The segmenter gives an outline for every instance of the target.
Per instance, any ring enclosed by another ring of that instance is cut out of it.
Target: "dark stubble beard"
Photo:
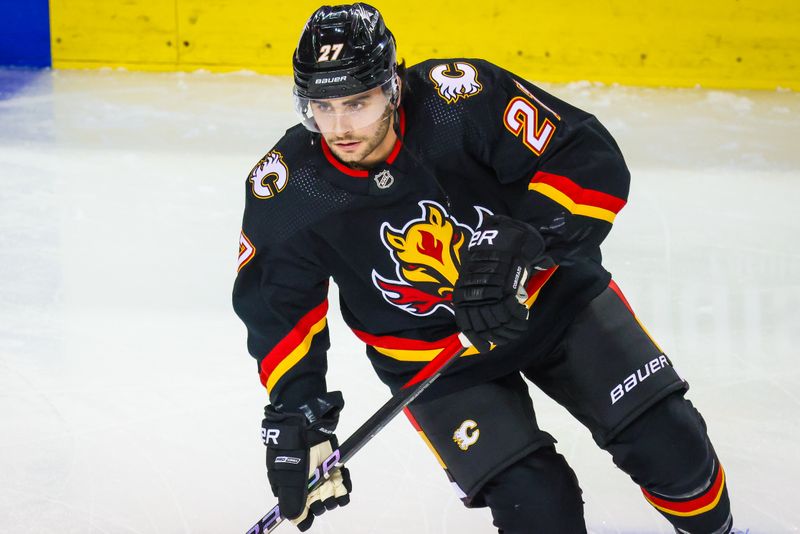
[[[371,154],[383,141],[388,133],[391,122],[390,118],[393,111],[392,107],[388,105],[380,119],[378,128],[370,138],[364,139],[360,139],[365,145],[361,154],[350,155],[359,159],[347,159],[341,155],[336,154],[338,158],[352,168],[357,169],[367,169],[368,167],[360,163]]]

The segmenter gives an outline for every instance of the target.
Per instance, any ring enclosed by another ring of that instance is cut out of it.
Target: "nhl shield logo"
[[[375,175],[374,178],[376,185],[379,189],[387,189],[392,186],[394,182],[394,178],[388,169],[385,169]]]

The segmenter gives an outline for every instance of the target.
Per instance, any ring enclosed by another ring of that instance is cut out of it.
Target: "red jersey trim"
[[[390,336],[379,336],[355,329],[353,329],[354,334],[362,341],[369,345],[380,354],[396,360],[410,362],[429,362],[437,358],[441,358],[443,354],[450,353],[453,346],[456,350],[461,347],[457,333],[435,341],[426,341]],[[530,308],[538,297],[541,288],[549,279],[558,267],[554,267],[545,271],[537,272],[532,276],[526,285],[526,289],[529,295],[525,305]],[[462,356],[471,356],[479,354],[473,346],[466,350]]]
[[[400,151],[402,147],[402,137],[405,135],[406,121],[405,113],[403,108],[400,108],[399,115],[399,122],[401,137],[397,139],[392,151],[386,161],[389,165],[393,164]]]
[[[356,178],[368,178],[370,174],[369,171],[356,169],[351,168],[340,161],[335,157],[323,136],[320,137],[322,150],[327,160],[338,170],[343,173]],[[396,141],[392,151],[386,161],[390,165],[394,163],[403,145],[402,138],[405,134],[406,121],[404,109],[401,107],[399,111],[399,122],[401,135]]]
[[[458,334],[453,334],[445,338],[431,342],[392,336],[378,336],[354,329],[355,335],[382,355],[400,361],[426,363],[436,359],[447,348],[453,344],[460,346],[458,339]],[[479,354],[474,347],[470,347],[462,356],[470,356]]]
[[[626,201],[612,195],[602,192],[582,187],[570,179],[566,177],[546,172],[538,171],[531,180],[531,183],[545,183],[554,187],[566,195],[577,204],[587,205],[604,209],[611,211],[616,214],[624,207]]]
[[[328,301],[326,298],[321,304],[314,308],[301,318],[296,325],[265,357],[261,362],[260,369],[260,377],[262,384],[270,390],[287,371],[308,354],[313,337],[326,326],[326,316],[328,309]]]
[[[447,339],[452,339],[451,343],[443,349],[440,352],[431,362],[441,362],[448,359],[461,349],[462,345],[458,338],[458,334],[456,334]],[[441,365],[430,365],[429,371],[415,378],[404,385],[402,389],[408,389],[419,383],[424,381],[438,371]],[[473,354],[477,354],[473,346],[461,356],[469,355],[470,351],[474,351]]]
[[[619,287],[616,282],[612,279],[609,283],[609,288],[613,290],[624,304],[630,312],[631,314],[635,315],[634,311]]]
[[[407,407],[406,407],[404,408],[403,409],[404,413],[408,419],[415,431],[420,432],[423,430],[416,419]]]
[[[566,208],[571,213],[599,219],[612,223],[616,215],[625,205],[626,201],[612,195],[598,191],[582,187],[567,177],[540,171],[533,176],[527,189],[540,193]]]
[[[457,335],[457,334],[438,340],[432,342],[391,336],[378,336],[359,330],[353,329],[354,334],[362,341],[372,346],[391,349],[410,350],[435,350],[445,348]]]
[[[526,284],[526,293],[528,294],[528,298],[525,303],[526,306],[530,308],[538,297],[539,292],[545,284],[555,272],[559,266],[555,266],[543,271],[536,271],[529,279]]]
[[[369,172],[365,170],[358,170],[350,168],[341,162],[333,155],[331,150],[324,138],[325,137],[321,137],[321,144],[323,152],[327,160],[336,168],[343,173],[356,178],[369,178]]]

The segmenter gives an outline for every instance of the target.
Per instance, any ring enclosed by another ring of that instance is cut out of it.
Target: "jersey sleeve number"
[[[547,117],[539,126],[538,109],[529,101],[522,97],[515,97],[509,103],[504,113],[504,124],[507,129],[516,136],[522,135],[522,142],[539,157],[547,147],[556,130],[555,126]]]
[[[328,44],[322,46],[320,49],[320,54],[318,62],[329,61],[336,61],[341,53],[343,47],[343,43],[338,43],[330,45]]]

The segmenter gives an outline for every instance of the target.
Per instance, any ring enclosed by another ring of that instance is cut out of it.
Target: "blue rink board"
[[[50,67],[51,61],[49,11],[48,0],[0,0],[0,65],[26,67]]]

